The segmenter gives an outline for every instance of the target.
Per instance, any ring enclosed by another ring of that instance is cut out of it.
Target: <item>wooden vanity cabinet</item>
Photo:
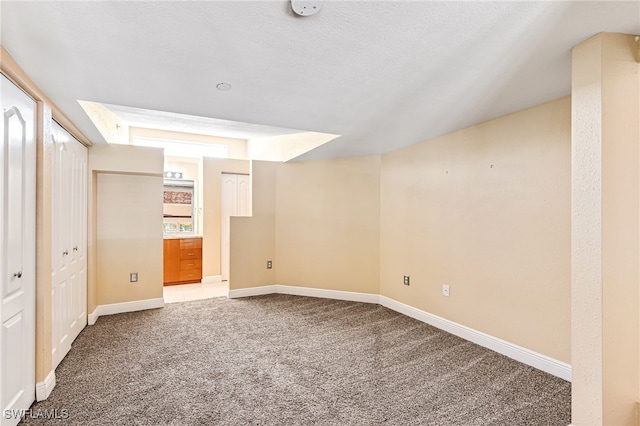
[[[193,283],[199,283],[202,279],[202,238],[178,238],[174,239],[164,239],[164,285],[169,285]]]

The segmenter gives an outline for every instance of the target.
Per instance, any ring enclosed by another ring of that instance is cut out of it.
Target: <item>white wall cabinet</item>
[[[222,280],[225,281],[229,279],[230,260],[230,216],[251,216],[251,177],[248,175],[222,173],[221,206],[222,227],[221,232],[221,270]]]
[[[4,76],[0,74],[0,97],[3,113],[0,128],[2,143],[0,148],[0,240],[2,245],[0,251],[0,407],[1,425],[16,425],[20,419],[16,411],[28,409],[35,398],[35,221],[36,207],[35,203],[36,149],[35,139],[36,119],[36,102]]]
[[[54,152],[52,168],[52,295],[52,361],[54,370],[69,351],[72,343],[87,323],[87,156],[87,148],[75,139],[62,127],[54,121],[52,128]]]

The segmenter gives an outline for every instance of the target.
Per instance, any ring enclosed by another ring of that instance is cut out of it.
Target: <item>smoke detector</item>
[[[301,16],[309,16],[314,14],[318,12],[322,5],[322,0],[291,0],[291,6],[293,11],[297,14]]]

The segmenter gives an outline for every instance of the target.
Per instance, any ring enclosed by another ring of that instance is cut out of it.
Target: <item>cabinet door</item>
[[[164,274],[163,283],[172,283],[180,281],[180,240],[176,239],[165,239],[163,243],[163,262]]]
[[[2,245],[0,257],[0,412],[7,413],[28,409],[35,398],[35,211],[36,149],[35,145],[36,103],[4,76],[0,74],[0,100],[4,116],[0,123],[0,132],[2,139],[0,151],[0,240]],[[3,415],[2,424],[17,424],[20,417],[15,415],[8,419]]]

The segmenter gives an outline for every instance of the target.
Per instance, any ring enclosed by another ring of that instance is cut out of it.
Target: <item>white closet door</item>
[[[251,216],[251,178],[249,175],[229,174],[222,174],[221,207],[221,215],[222,219],[221,230],[221,270],[222,280],[226,282],[229,278],[230,260],[230,216]]]
[[[54,122],[53,127],[53,142],[55,151],[53,167],[52,210],[53,215],[52,262],[52,350],[53,366],[54,370],[70,349],[72,342],[86,325],[87,318],[86,305],[87,261],[86,257],[87,225],[87,149],[70,135],[66,130]]]
[[[5,77],[0,76],[0,97],[3,113],[3,119],[0,128],[2,143],[0,151],[0,236],[2,246],[0,252],[0,395],[1,424],[16,425],[20,418],[16,410],[28,409],[35,398],[35,186],[36,164],[35,130],[36,126],[36,103]]]
[[[87,305],[86,301],[87,283],[87,259],[86,255],[87,245],[87,173],[88,151],[86,147],[73,138],[70,143],[71,163],[71,201],[70,205],[72,210],[70,228],[71,241],[70,262],[70,316],[69,321],[70,335],[72,342],[87,324]]]
[[[63,325],[69,316],[69,307],[66,302],[69,298],[69,265],[70,261],[69,248],[71,237],[69,233],[70,221],[69,211],[70,207],[70,195],[69,184],[71,180],[69,162],[69,139],[65,138],[57,123],[53,123],[52,139],[54,151],[52,170],[52,285],[51,293],[52,301],[52,347],[53,369],[55,369],[70,348],[71,340],[67,331]]]

